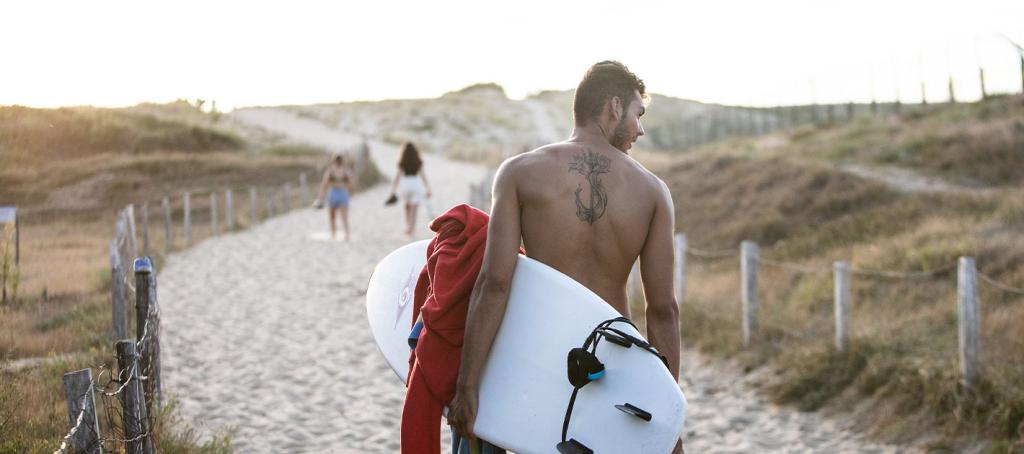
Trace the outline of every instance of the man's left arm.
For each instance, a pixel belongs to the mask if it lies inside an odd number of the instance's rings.
[[[464,437],[471,437],[478,407],[478,393],[484,365],[504,316],[514,270],[517,260],[521,236],[519,202],[513,177],[508,160],[497,171],[493,187],[493,201],[483,262],[470,298],[455,396],[449,406],[448,420],[458,434]]]
[[[671,374],[678,382],[679,376],[680,346],[680,337],[678,315],[678,307],[674,297],[673,285],[674,255],[673,237],[674,225],[674,209],[672,205],[671,195],[665,185],[659,181],[659,196],[646,241],[640,255],[640,269],[645,298],[647,302],[646,313],[647,330],[650,343],[667,359]]]
[[[660,191],[646,241],[640,256],[640,269],[645,298],[647,302],[646,317],[649,342],[662,354],[667,358],[670,374],[679,382],[680,340],[678,309],[673,290],[674,250],[674,209],[670,193],[664,183],[659,181]],[[681,439],[673,449],[673,454],[685,454]]]

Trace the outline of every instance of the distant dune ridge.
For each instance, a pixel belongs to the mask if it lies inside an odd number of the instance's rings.
[[[389,142],[414,141],[430,152],[438,152],[454,158],[477,160],[514,154],[537,146],[567,138],[573,124],[572,111],[573,90],[540,92],[521,100],[509,99],[500,85],[488,83],[473,85],[433,99],[386,100],[373,102],[352,102],[280,107],[295,112],[300,116],[318,120],[331,127]],[[646,134],[641,143],[642,147],[654,149],[678,149],[695,143],[697,130],[724,134],[740,128],[725,125],[747,117],[708,114],[741,109],[702,103],[654,94],[650,110],[644,118]],[[751,111],[757,121],[768,121],[766,111]]]

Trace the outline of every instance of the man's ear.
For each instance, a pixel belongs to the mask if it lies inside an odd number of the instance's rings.
[[[611,110],[612,118],[616,120],[616,121],[621,120],[624,115],[624,111],[622,103],[621,98],[617,96],[610,97],[611,104]]]

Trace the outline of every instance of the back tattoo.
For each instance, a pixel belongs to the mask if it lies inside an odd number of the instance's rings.
[[[598,175],[610,172],[610,159],[594,152],[587,148],[573,157],[573,161],[569,166],[569,172],[574,171],[585,177],[590,186],[589,206],[585,205],[581,197],[582,184],[579,184],[575,194],[577,217],[582,221],[591,225],[599,219],[604,214],[608,201],[608,195]]]

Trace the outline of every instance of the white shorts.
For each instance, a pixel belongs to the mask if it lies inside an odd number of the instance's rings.
[[[398,196],[402,198],[407,204],[417,204],[422,202],[425,196],[425,189],[423,183],[418,175],[401,175],[398,186]]]

